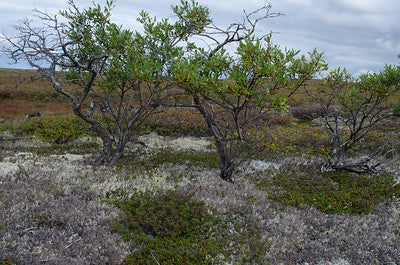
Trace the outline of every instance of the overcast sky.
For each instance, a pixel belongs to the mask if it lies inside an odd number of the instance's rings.
[[[274,41],[284,47],[300,50],[304,53],[316,48],[325,54],[325,58],[331,69],[341,66],[356,74],[365,71],[380,71],[385,64],[399,64],[400,60],[396,57],[400,52],[400,0],[269,0],[273,12],[278,12],[285,15],[263,21],[259,28],[260,33],[277,32],[273,37]],[[67,0],[0,0],[0,18],[1,32],[12,35],[13,31],[12,26],[18,24],[21,19],[30,17],[34,8],[54,13],[67,7]],[[113,12],[113,22],[123,25],[127,28],[137,29],[138,25],[136,21],[140,10],[147,10],[152,16],[173,18],[169,7],[180,2],[175,0],[117,0],[116,7]],[[232,22],[241,21],[243,10],[252,11],[264,5],[265,1],[259,0],[198,0],[199,3],[207,5],[216,24],[223,26]],[[9,60],[6,55],[0,55],[0,67],[8,67],[15,68],[19,66],[8,65]],[[91,6],[92,0],[74,0],[79,7]],[[96,3],[104,4],[106,0],[95,0]]]

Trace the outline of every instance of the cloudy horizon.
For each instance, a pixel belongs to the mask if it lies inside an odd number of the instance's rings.
[[[261,22],[258,28],[259,34],[266,34],[273,31],[273,41],[281,46],[299,50],[303,53],[316,49],[323,53],[330,69],[338,67],[346,67],[350,73],[357,74],[368,71],[372,72],[382,70],[385,64],[399,64],[400,42],[400,35],[398,11],[400,11],[400,1],[394,0],[271,0],[267,2],[272,5],[272,12],[283,13],[279,17],[267,19]],[[7,0],[0,0],[1,15],[0,20],[2,25],[1,32],[9,36],[13,34],[13,25],[17,25],[22,19],[32,17],[32,10],[36,8],[54,14],[59,10],[67,8],[67,0],[39,0],[29,1],[15,0],[11,3]],[[179,4],[178,0],[165,1],[161,0],[146,1],[142,0],[117,0],[115,9],[113,11],[113,22],[134,30],[140,26],[136,20],[141,10],[146,10],[153,16],[171,18],[172,14],[169,6]],[[198,0],[200,4],[206,5],[210,8],[211,16],[217,25],[224,27],[243,18],[243,10],[252,11],[264,5],[266,1],[258,0],[228,0],[224,1]],[[22,64],[10,65],[10,59],[4,53],[0,57],[0,68],[26,68]],[[92,0],[75,0],[76,5],[80,7],[87,7],[92,5]],[[95,2],[103,5],[106,0],[95,0]]]

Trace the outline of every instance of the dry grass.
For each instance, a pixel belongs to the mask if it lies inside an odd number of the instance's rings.
[[[31,113],[38,112],[44,113],[49,112],[62,112],[71,109],[71,105],[62,96],[57,94],[53,89],[50,82],[44,79],[34,80],[35,72],[30,70],[8,69],[0,69],[0,118],[10,120],[8,119],[22,118]]]
[[[0,107],[0,118],[9,120],[10,119],[19,118],[23,118],[29,114],[39,112],[43,114],[46,113],[62,113],[71,109],[71,104],[67,102],[48,102],[38,103],[37,101],[17,100],[2,100]]]

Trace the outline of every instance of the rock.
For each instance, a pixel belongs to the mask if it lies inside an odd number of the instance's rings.
[[[37,117],[38,118],[42,116],[40,112],[32,112],[34,113],[30,113],[26,115],[26,119],[35,118]]]

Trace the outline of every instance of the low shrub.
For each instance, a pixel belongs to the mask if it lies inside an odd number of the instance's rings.
[[[176,191],[168,191],[163,194],[142,193],[128,199],[122,199],[112,202],[124,212],[123,216],[113,224],[113,230],[119,232],[126,241],[132,242],[131,253],[122,264],[231,264],[263,264],[262,260],[269,246],[268,239],[262,237],[257,218],[252,218],[249,208],[243,206],[236,209],[232,209],[225,213],[211,213],[202,201],[195,200],[189,195],[184,195]]]
[[[37,137],[41,140],[46,141],[61,143],[68,141],[68,140],[77,138],[81,136],[96,136],[91,130],[89,125],[85,122],[79,118],[74,115],[63,115],[61,116],[49,116],[38,118],[34,118],[24,121],[12,126],[11,131],[15,134],[19,136],[33,136]]]
[[[198,201],[174,191],[169,191],[164,194],[156,195],[145,193],[129,199],[120,200],[115,202],[117,207],[124,211],[125,216],[114,225],[114,230],[119,232],[125,240],[132,241],[132,254],[125,259],[123,264],[210,264],[218,262],[217,254],[222,250],[219,244],[212,236],[214,229],[214,225],[219,219],[209,213],[203,202]]]
[[[270,191],[269,198],[284,204],[302,208],[306,204],[313,206],[325,213],[331,214],[336,213],[365,214],[369,213],[377,204],[382,203],[394,197],[400,197],[400,185],[396,185],[392,176],[385,174],[374,175],[358,174],[342,171],[322,173],[297,173],[293,170],[284,170],[277,174],[270,180],[257,180],[256,183],[260,189]]]

